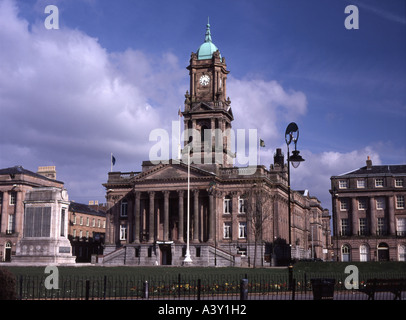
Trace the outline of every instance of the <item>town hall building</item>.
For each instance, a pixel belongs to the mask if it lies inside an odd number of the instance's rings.
[[[297,259],[315,257],[325,259],[330,236],[330,216],[315,197],[311,197],[308,192],[291,192],[291,227],[288,218],[288,187],[287,166],[281,149],[275,150],[274,163],[267,167],[262,165],[235,167],[233,163],[235,155],[232,151],[230,132],[234,118],[230,99],[227,95],[227,76],[229,72],[224,58],[212,41],[210,26],[208,23],[204,43],[191,55],[189,67],[190,86],[185,95],[184,109],[181,113],[185,132],[193,132],[187,137],[181,152],[182,158],[159,162],[149,160],[142,162],[142,172],[110,172],[105,184],[107,204],[105,244],[104,255],[98,259],[102,264],[149,265],[179,265],[212,266],[257,266],[283,264],[290,261],[290,257]],[[288,243],[290,237],[293,243]]]

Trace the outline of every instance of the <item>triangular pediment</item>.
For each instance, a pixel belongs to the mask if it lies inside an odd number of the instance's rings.
[[[187,179],[188,174],[187,165],[183,163],[170,163],[168,164],[159,164],[151,168],[147,171],[141,173],[135,177],[135,181],[160,180],[180,180]],[[190,170],[190,179],[201,178],[212,178],[214,174],[198,168],[191,165]]]

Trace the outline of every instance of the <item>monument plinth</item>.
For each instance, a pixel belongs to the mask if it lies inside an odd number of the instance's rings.
[[[68,215],[69,203],[68,194],[65,189],[54,187],[43,187],[33,189],[26,194],[24,217],[23,237],[17,242],[16,255],[13,259],[13,262],[25,264],[58,264],[75,263],[75,258],[72,254],[72,248],[68,236]]]

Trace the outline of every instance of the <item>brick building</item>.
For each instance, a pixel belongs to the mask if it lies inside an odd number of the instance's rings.
[[[325,211],[317,200],[307,194],[291,191],[292,227],[288,226],[288,193],[287,170],[281,150],[276,151],[274,162],[268,167],[261,165],[234,168],[232,160],[235,155],[231,150],[230,133],[233,117],[230,99],[226,96],[227,66],[217,47],[213,44],[208,23],[204,42],[195,53],[191,54],[189,69],[190,86],[185,95],[184,109],[182,113],[184,132],[189,132],[182,151],[182,160],[176,159],[159,162],[143,161],[141,172],[110,172],[105,186],[108,209],[106,219],[106,244],[103,264],[156,265],[183,265],[187,251],[187,239],[189,235],[190,253],[193,265],[208,266],[234,266],[263,265],[273,258],[278,263],[288,262],[290,251],[293,258],[310,258],[312,248],[310,226],[314,226],[313,246],[318,257],[322,257],[325,245],[324,228],[329,234],[329,223],[323,223]],[[289,231],[292,233],[292,251],[288,245]],[[190,165],[187,155],[190,149]]]
[[[340,261],[406,261],[406,209],[405,205],[406,189],[406,165],[372,165],[372,160],[368,157],[365,167],[337,176],[331,177],[331,188],[333,212],[333,220],[334,236],[332,240],[336,259]]]
[[[91,262],[91,255],[101,255],[103,251],[106,223],[106,216],[104,211],[100,210],[97,205],[95,210],[93,205],[89,205],[71,202],[69,206],[69,223],[68,232],[72,247],[72,253],[76,258],[76,262]]]

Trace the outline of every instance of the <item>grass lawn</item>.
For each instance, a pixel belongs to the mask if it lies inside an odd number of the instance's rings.
[[[162,266],[156,267],[135,267],[127,266],[113,267],[91,266],[84,266],[80,267],[58,267],[59,274],[62,276],[89,276],[93,277],[100,276],[134,276],[142,278],[155,277],[172,277],[180,274],[195,277],[199,276],[203,277],[240,276],[242,279],[245,275],[250,276],[270,274],[281,275],[287,274],[287,268],[240,268],[226,267],[222,268],[204,267],[166,267]],[[406,274],[406,262],[299,262],[293,265],[294,274],[312,273],[313,274],[333,274],[331,273],[343,274],[344,270],[347,265],[357,265],[360,274],[365,273],[369,273],[378,274],[384,276],[387,274]],[[16,275],[43,276],[45,267],[18,267],[3,265]]]

